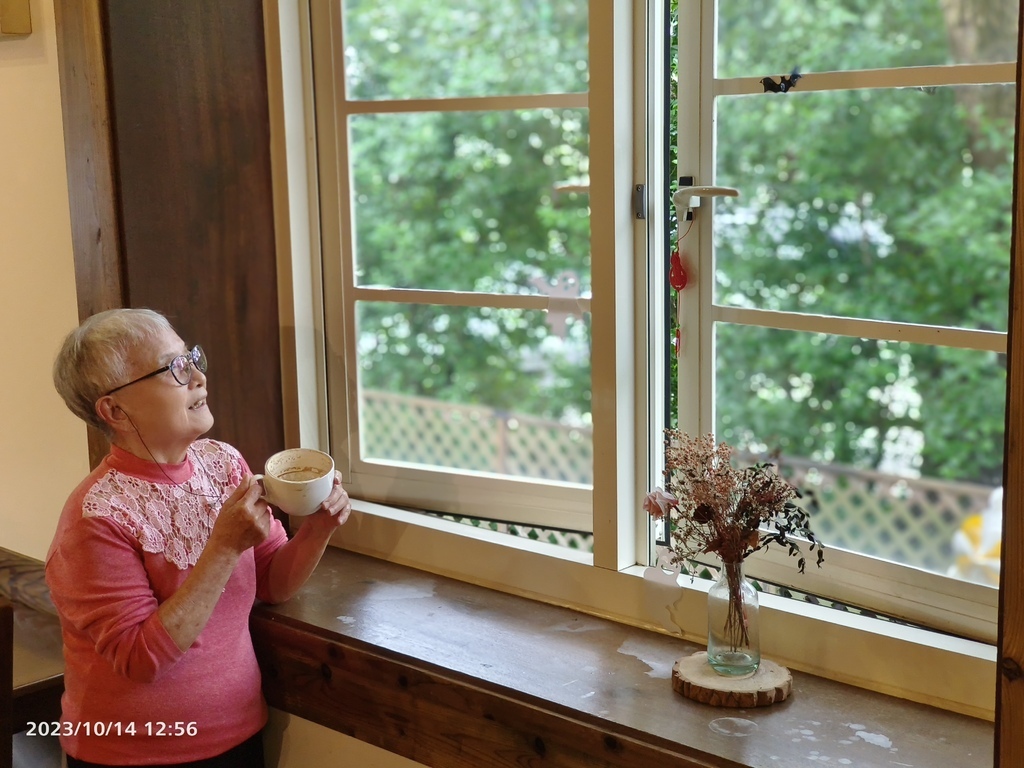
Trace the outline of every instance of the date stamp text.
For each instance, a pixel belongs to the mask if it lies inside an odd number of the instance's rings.
[[[27,736],[67,736],[103,737],[108,736],[187,737],[196,736],[199,731],[197,721],[176,721],[172,722],[156,721],[50,721],[28,722]]]

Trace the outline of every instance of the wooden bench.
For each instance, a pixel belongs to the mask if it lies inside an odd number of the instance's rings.
[[[13,758],[12,739],[13,735],[25,730],[31,722],[60,720],[64,669],[59,621],[45,588],[41,562],[0,548],[0,768],[12,768]]]

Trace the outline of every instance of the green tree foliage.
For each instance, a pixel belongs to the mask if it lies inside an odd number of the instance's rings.
[[[571,273],[581,292],[590,292],[589,229],[586,194],[559,191],[559,185],[585,182],[588,170],[588,113],[579,109],[476,109],[468,102],[463,110],[447,106],[408,113],[357,115],[350,119],[357,281],[358,285],[506,294],[543,293],[561,277]],[[345,26],[347,86],[351,97],[364,100],[461,98],[585,92],[587,85],[586,3],[581,0],[513,3],[469,1],[432,4],[417,0],[375,1],[346,2]],[[557,418],[589,414],[589,327],[579,318],[570,321],[566,338],[552,334],[543,312],[484,307],[475,308],[360,302],[358,316],[360,374],[363,387],[460,403],[484,405]]]

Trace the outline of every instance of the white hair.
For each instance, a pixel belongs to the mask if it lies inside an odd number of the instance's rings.
[[[98,313],[89,317],[66,337],[56,357],[53,367],[53,380],[56,389],[70,410],[79,418],[110,436],[112,431],[96,412],[95,404],[98,399],[117,386],[124,383],[130,374],[130,361],[135,351],[152,342],[163,333],[174,329],[164,315],[149,309],[118,308]]]

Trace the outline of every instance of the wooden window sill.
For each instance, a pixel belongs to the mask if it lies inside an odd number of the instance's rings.
[[[424,764],[444,768],[523,765],[539,758],[551,765],[647,767],[699,766],[764,767],[817,763],[863,767],[902,765],[959,768],[992,763],[994,726],[990,723],[793,671],[792,696],[775,706],[747,709],[716,708],[690,701],[672,690],[671,671],[674,661],[703,648],[677,638],[446,578],[331,547],[307,585],[293,600],[278,606],[260,605],[253,611],[252,630],[270,705]]]

